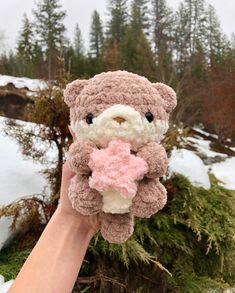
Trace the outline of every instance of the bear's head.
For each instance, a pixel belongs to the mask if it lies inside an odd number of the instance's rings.
[[[99,74],[88,80],[76,80],[68,84],[64,92],[64,97],[65,101],[70,108],[70,119],[72,131],[76,134],[76,139],[88,139],[92,141],[99,147],[105,147],[112,139],[120,139],[129,142],[133,151],[137,151],[141,147],[146,144],[153,141],[159,142],[168,128],[169,113],[176,107],[176,95],[173,89],[166,85],[161,83],[152,83],[144,77],[125,71],[115,71],[113,72],[107,72]]]

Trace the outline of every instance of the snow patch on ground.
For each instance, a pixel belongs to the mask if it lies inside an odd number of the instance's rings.
[[[212,143],[208,140],[205,140],[201,138],[192,137],[188,137],[187,140],[187,141],[192,143],[195,148],[196,148],[198,152],[204,155],[209,158],[213,158],[218,156],[221,157],[228,157],[228,155],[226,154],[216,152],[211,150],[210,147],[210,143]]]
[[[193,127],[193,129],[197,132],[209,137],[209,136],[214,138],[217,139],[218,139],[218,135],[212,134],[205,131],[200,128],[196,127]]]
[[[221,184],[226,188],[228,189],[235,190],[235,157],[231,157],[222,162],[213,164],[210,168],[210,170],[216,177],[218,179],[223,182]]]
[[[27,88],[31,91],[38,91],[47,88],[47,84],[45,81],[37,79],[32,79],[24,77],[16,77],[5,75],[0,75],[0,86],[5,86],[10,83],[14,84],[15,87],[20,89],[23,88]]]
[[[24,196],[36,194],[41,194],[43,190],[46,185],[46,181],[43,176],[39,173],[43,168],[42,164],[37,164],[33,161],[24,159],[15,140],[9,137],[3,133],[5,118],[0,117],[0,184],[0,205],[6,205],[17,199],[18,199]],[[0,218],[0,250],[3,245],[9,238],[12,234],[8,227],[10,226],[12,220],[9,218]],[[28,124],[24,122],[26,125]]]
[[[169,175],[171,176],[176,173],[176,174],[180,174],[184,176],[190,180],[195,186],[202,187],[206,189],[210,189],[210,182],[208,174],[205,166],[202,160],[194,152],[184,149],[176,149],[174,150],[173,150],[170,158],[169,167]]]
[[[235,147],[230,147],[231,150],[235,152]]]
[[[0,173],[0,205],[7,204],[20,197],[33,194],[38,194],[42,192],[46,182],[42,175],[39,173],[42,169],[42,165],[36,163],[30,160],[27,160],[23,158],[16,141],[9,137],[3,133],[4,123],[5,119],[1,117],[0,120],[0,166],[1,164]]]
[[[14,281],[15,280],[11,280],[7,282],[6,283],[4,278],[1,274],[0,276],[0,293],[7,293],[7,292],[10,288]]]
[[[13,219],[4,217],[0,219],[0,249],[1,251],[1,249],[11,237],[13,234],[13,233],[9,228],[12,222],[12,220]]]
[[[208,176],[207,171],[205,175],[205,170],[209,171],[214,174],[219,181],[222,181],[219,184],[228,189],[235,190],[235,157],[230,157],[226,154],[217,152],[211,150],[210,140],[206,140],[201,137],[196,135],[192,137],[187,137],[183,139],[183,148],[173,151],[172,156],[170,159],[171,168],[177,173],[181,174],[188,178],[191,182],[193,184],[197,186],[203,186],[203,184],[198,184],[198,180],[199,172],[201,172],[200,178],[204,177],[204,181],[201,182],[207,182],[206,185],[208,189]],[[189,159],[188,154],[189,150],[185,149],[191,146],[196,150],[190,152],[199,158],[197,154],[205,160],[205,162],[201,161],[204,167],[205,168],[197,169],[192,166],[191,160]],[[200,131],[205,135],[210,136],[210,134],[204,131]],[[230,147],[231,151],[235,149],[234,147]],[[193,128],[199,132],[200,129]],[[219,162],[215,160],[213,159],[219,159]],[[185,152],[187,150],[187,155]]]

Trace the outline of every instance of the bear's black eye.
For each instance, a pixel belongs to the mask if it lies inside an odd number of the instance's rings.
[[[87,114],[86,119],[87,124],[92,124],[93,122],[94,115],[92,113],[88,113],[90,114]]]
[[[151,112],[147,112],[146,114],[145,112],[145,116],[149,123],[150,122],[151,123],[154,119],[153,114]]]

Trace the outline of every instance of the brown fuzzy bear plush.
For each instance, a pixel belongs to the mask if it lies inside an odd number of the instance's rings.
[[[69,195],[73,208],[83,215],[101,214],[101,235],[111,243],[120,243],[125,241],[133,234],[134,216],[145,218],[149,217],[163,208],[167,199],[166,190],[159,180],[167,170],[168,160],[165,150],[160,142],[168,128],[169,115],[176,105],[176,95],[173,89],[163,83],[152,83],[145,78],[126,71],[116,71],[99,74],[88,80],[76,80],[68,84],[64,92],[64,100],[70,108],[70,126],[76,137],[69,150],[68,158],[71,169],[77,174],[70,183]]]

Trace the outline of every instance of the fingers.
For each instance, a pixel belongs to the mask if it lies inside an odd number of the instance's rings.
[[[65,162],[63,166],[62,173],[62,179],[60,193],[60,198],[65,206],[69,207],[71,210],[72,208],[71,204],[68,198],[68,190],[70,185],[70,181],[75,175],[75,174],[70,168],[68,162]]]

